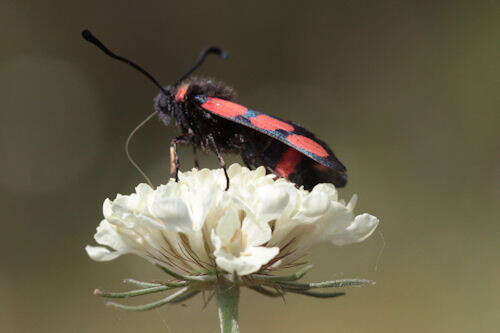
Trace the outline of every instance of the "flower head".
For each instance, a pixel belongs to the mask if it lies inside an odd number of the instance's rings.
[[[136,192],[130,195],[118,195],[114,201],[107,199],[103,204],[104,219],[100,224],[94,237],[101,246],[86,246],[87,253],[93,260],[106,261],[114,259],[121,255],[131,253],[142,257],[165,270],[179,281],[205,281],[203,288],[222,277],[259,290],[270,283],[284,278],[273,274],[280,268],[292,267],[317,243],[328,241],[336,245],[343,245],[362,241],[371,235],[378,224],[378,219],[370,214],[353,215],[356,196],[347,204],[338,199],[338,193],[332,184],[318,184],[311,192],[299,188],[285,179],[275,179],[275,175],[267,175],[263,166],[253,171],[234,163],[228,170],[231,186],[225,191],[226,180],[222,170],[195,170],[179,174],[179,182],[171,181],[154,189],[142,183],[136,187]],[[286,290],[280,283],[280,290]]]

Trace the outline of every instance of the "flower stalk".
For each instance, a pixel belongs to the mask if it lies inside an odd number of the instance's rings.
[[[239,288],[237,285],[225,283],[224,282],[218,284],[215,290],[216,298],[220,322],[221,333],[235,333],[239,332],[238,319],[238,310],[239,292]]]

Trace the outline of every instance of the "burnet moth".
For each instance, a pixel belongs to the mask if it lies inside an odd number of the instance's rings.
[[[295,123],[255,111],[234,102],[235,94],[233,89],[222,83],[210,79],[189,77],[204,61],[208,54],[214,54],[227,59],[227,54],[219,48],[211,47],[204,50],[195,65],[182,76],[174,84],[164,87],[150,74],[133,62],[112,52],[86,29],[82,33],[83,38],[96,46],[109,56],[130,65],[150,79],[161,91],[154,99],[154,113],[167,125],[173,120],[182,133],[171,141],[171,176],[177,180],[180,163],[177,151],[177,144],[192,145],[195,153],[195,166],[199,167],[196,155],[197,148],[206,153],[211,152],[215,153],[221,166],[224,170],[229,188],[229,180],[222,154],[226,153],[239,154],[247,167],[254,168],[262,165],[271,173],[289,180],[309,190],[319,183],[332,183],[337,187],[345,187],[347,180],[346,169],[326,144],[309,131]]]

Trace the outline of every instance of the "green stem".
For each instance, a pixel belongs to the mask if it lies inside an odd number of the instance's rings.
[[[216,288],[216,301],[218,309],[220,322],[221,333],[239,333],[238,320],[238,311],[239,289],[238,285],[232,284],[226,284],[220,283]]]

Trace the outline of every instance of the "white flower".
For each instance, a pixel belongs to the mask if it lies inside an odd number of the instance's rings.
[[[179,182],[171,181],[154,189],[144,184],[137,185],[135,194],[127,195],[118,195],[114,201],[107,199],[103,206],[104,219],[100,224],[94,237],[101,246],[86,246],[87,254],[96,261],[107,261],[129,253],[138,255],[153,263],[177,272],[190,275],[202,275],[220,271],[241,276],[288,267],[308,252],[312,246],[320,242],[329,241],[336,245],[343,245],[362,241],[372,234],[379,222],[377,218],[369,214],[353,215],[356,195],[347,205],[340,201],[335,187],[330,184],[318,184],[311,192],[296,188],[294,184],[284,179],[277,179],[272,175],[266,175],[263,166],[253,171],[234,163],[228,170],[231,185],[226,192],[226,180],[222,170],[195,170],[179,174]]]

